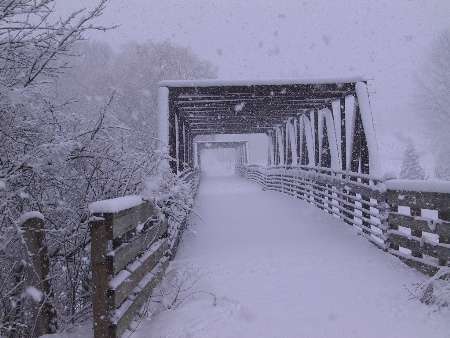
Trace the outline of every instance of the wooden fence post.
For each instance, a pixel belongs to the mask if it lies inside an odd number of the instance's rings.
[[[43,293],[42,294],[41,300],[34,299],[33,309],[33,313],[35,320],[35,324],[32,330],[32,337],[38,337],[44,334],[53,333],[56,331],[56,313],[50,301],[52,297],[51,288],[49,278],[49,262],[47,246],[45,240],[44,223],[43,219],[39,217],[33,217],[26,220],[22,223],[23,237],[28,250],[28,254],[30,257],[30,267],[28,273],[29,286],[33,287]]]
[[[92,300],[93,306],[94,337],[99,338],[110,338],[115,337],[114,331],[111,325],[110,316],[114,308],[112,302],[108,293],[109,287],[108,283],[111,276],[110,265],[107,261],[107,257],[108,247],[112,247],[112,217],[99,218],[91,223],[91,256],[92,274],[93,296]]]
[[[93,306],[94,338],[117,338],[123,335],[129,328],[134,317],[148,300],[157,284],[161,281],[168,264],[169,239],[167,238],[168,224],[161,217],[155,206],[151,202],[143,200],[141,196],[128,196],[115,199],[95,202],[90,204],[91,260],[93,292],[92,297]]]

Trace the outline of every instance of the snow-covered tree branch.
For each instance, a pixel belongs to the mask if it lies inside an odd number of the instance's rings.
[[[58,0],[0,0],[0,258],[0,336],[30,336],[35,323],[30,316],[31,303],[26,296],[30,258],[24,247],[20,217],[31,210],[45,216],[45,234],[50,264],[50,282],[53,294],[45,296],[53,305],[57,313],[57,323],[60,328],[86,319],[90,310],[90,266],[88,216],[88,202],[141,192],[147,177],[155,175],[161,155],[155,148],[156,99],[151,94],[158,80],[183,76],[211,77],[215,74],[210,66],[192,55],[189,50],[165,44],[148,44],[117,55],[106,46],[82,42],[89,31],[110,29],[96,24],[108,4],[108,0],[100,0],[90,9],[80,9],[61,19],[57,18],[54,7]],[[102,55],[109,61],[105,62],[98,55]],[[137,51],[146,51],[144,56]]]

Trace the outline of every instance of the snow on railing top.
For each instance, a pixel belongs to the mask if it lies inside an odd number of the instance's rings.
[[[379,177],[373,175],[360,173],[356,173],[351,171],[347,171],[339,170],[323,167],[312,166],[306,165],[281,165],[276,166],[270,166],[266,168],[273,169],[299,169],[307,171],[326,172],[330,175],[343,175],[345,176],[369,180],[376,182],[383,182],[383,179]]]
[[[91,214],[104,213],[118,213],[121,211],[129,209],[137,206],[144,202],[143,201],[142,197],[138,195],[131,195],[129,196],[121,197],[117,198],[94,202],[89,204],[89,210]]]
[[[450,194],[450,181],[436,180],[417,180],[395,179],[385,179],[370,175],[346,171],[330,169],[330,168],[310,166],[301,165],[291,166],[270,166],[268,167],[254,164],[246,166],[250,168],[264,169],[293,170],[298,169],[307,171],[311,171],[319,173],[326,173],[329,175],[341,175],[348,177],[358,178],[372,181],[381,185],[384,189],[402,191],[440,193]]]
[[[391,190],[408,191],[425,192],[446,193],[450,193],[450,181],[434,180],[413,180],[397,179],[389,180],[385,182],[386,187]]]
[[[356,77],[354,78],[331,78],[301,79],[283,79],[263,80],[259,79],[249,80],[212,80],[208,79],[202,80],[168,80],[159,82],[159,87],[203,87],[226,86],[246,86],[269,85],[284,85],[307,84],[332,84],[364,82],[368,80],[361,77]]]

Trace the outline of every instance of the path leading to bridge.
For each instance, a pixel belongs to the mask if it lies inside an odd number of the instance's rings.
[[[327,337],[357,338],[400,337],[419,338],[450,337],[449,311],[425,306],[412,297],[417,283],[423,282],[425,278],[359,236],[347,225],[311,205],[276,192],[263,192],[260,186],[240,178],[204,178],[202,182],[196,205],[197,216],[193,218],[190,230],[186,232],[177,257],[172,263],[162,289],[166,307],[174,303],[170,308],[141,323],[132,337],[193,337],[198,338],[259,337],[302,337],[306,338]],[[180,291],[174,302],[174,290]]]

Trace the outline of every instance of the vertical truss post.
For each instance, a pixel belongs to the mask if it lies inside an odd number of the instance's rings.
[[[248,144],[247,141],[244,145],[244,164],[246,164],[247,166],[248,162]]]
[[[186,161],[190,168],[194,167],[192,165],[191,159],[192,161],[192,157],[191,150],[192,152],[191,137],[189,127],[190,126],[186,125]]]
[[[177,173],[177,165],[176,160],[177,156],[177,152],[176,148],[177,148],[176,142],[177,144],[176,127],[176,121],[173,103],[170,103],[169,116],[169,138],[168,142],[169,150],[169,157],[170,157],[169,161],[170,167],[173,173]]]
[[[288,162],[287,149],[288,149],[287,134],[287,124],[285,123],[283,123],[281,127],[281,133],[283,149],[283,166],[287,167],[286,166]]]
[[[302,139],[301,135],[302,137],[300,126],[301,128],[300,121],[300,116],[298,116],[295,118],[296,130],[296,136],[297,142],[296,140],[297,150],[297,165],[298,165],[302,164],[301,160],[302,156]]]
[[[274,129],[272,129],[272,134],[271,132],[272,138],[272,145],[273,159],[272,163],[275,167],[278,163],[278,152],[277,147],[276,130]]]
[[[318,115],[318,110],[316,109],[315,108],[313,113],[314,133],[314,151],[315,156],[314,160],[315,166],[319,166],[320,165],[319,160],[319,133],[318,120],[319,122]]]
[[[188,163],[188,159],[187,155],[188,153],[187,148],[186,131],[186,127],[185,122],[184,120],[182,125],[183,127],[183,168]]]
[[[291,138],[291,147],[292,161],[292,165],[296,166],[298,163],[298,138],[297,134],[298,130],[297,131],[298,125],[297,120],[298,119],[294,118],[290,120]]]
[[[183,120],[180,116],[178,119],[178,154],[177,158],[178,162],[178,171],[181,172],[184,170],[184,143],[185,143],[183,130],[184,128],[184,122]]]
[[[278,136],[278,132],[276,127],[274,130],[274,150],[275,158],[274,165],[277,166],[279,165],[279,153]]]
[[[341,124],[340,129],[341,127],[341,134],[340,145],[341,155],[342,169],[344,172],[347,168],[346,164],[347,160],[346,151],[346,123],[345,102],[345,98],[341,98],[340,101],[340,106]]]

